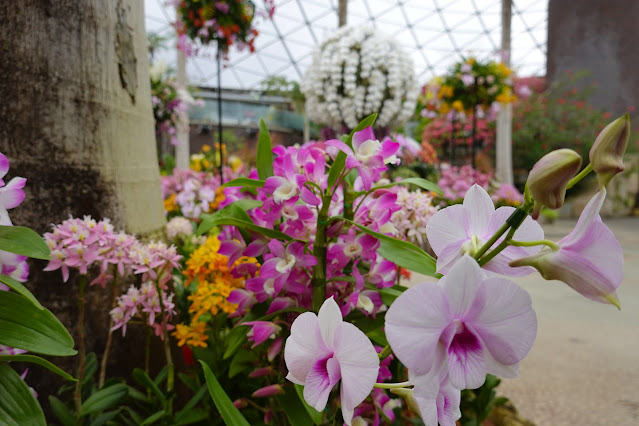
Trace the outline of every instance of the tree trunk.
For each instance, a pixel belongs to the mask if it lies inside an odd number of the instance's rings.
[[[164,222],[150,95],[143,2],[139,0],[22,0],[0,2],[0,100],[0,149],[11,161],[10,175],[28,178],[25,190],[27,197],[21,206],[10,212],[14,224],[28,226],[40,233],[50,230],[50,225],[72,216],[90,215],[97,219],[109,216],[117,227],[142,236],[161,232]],[[42,303],[53,311],[73,333],[76,324],[75,283],[62,284],[59,272],[41,272],[44,262],[34,262],[31,266],[30,285]],[[88,352],[102,353],[108,325],[109,289],[89,288],[86,331]],[[32,367],[28,380],[44,397],[63,383],[59,379]],[[58,359],[66,371],[74,372],[75,359]],[[127,364],[125,360],[122,370],[128,375]]]

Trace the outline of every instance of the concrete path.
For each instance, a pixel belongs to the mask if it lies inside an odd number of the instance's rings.
[[[521,365],[521,378],[513,380],[504,380],[499,388],[500,392],[511,399],[522,416],[531,420],[540,426],[608,426],[639,426],[639,218],[605,220],[620,241],[624,251],[624,280],[619,291],[622,310],[585,299],[561,282],[543,280],[536,274],[517,280],[531,294],[538,317],[538,335],[533,349]],[[547,237],[556,240],[570,232],[575,222],[562,222],[544,227]]]
[[[590,301],[559,281],[545,281],[537,274],[515,280],[532,295],[534,309],[538,316],[538,335],[533,349],[521,365],[521,378],[503,381],[497,391],[510,398],[522,416],[541,426],[639,426],[639,218],[623,218],[605,221],[620,241],[624,251],[625,264],[624,279],[619,292],[622,308],[619,312],[615,307]],[[576,221],[560,221],[552,225],[544,225],[546,237],[555,241],[569,233]],[[410,283],[419,282],[419,277],[412,277]]]

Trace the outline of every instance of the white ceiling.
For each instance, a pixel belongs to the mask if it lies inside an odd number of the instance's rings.
[[[379,30],[392,35],[412,54],[418,79],[422,84],[435,75],[443,74],[462,54],[496,58],[501,38],[501,0],[349,0],[347,22],[351,25],[373,23]],[[260,33],[255,42],[256,52],[252,54],[231,49],[228,62],[222,71],[222,88],[256,89],[264,78],[271,75],[285,76],[290,80],[300,81],[310,61],[314,47],[337,28],[337,0],[276,0],[276,8],[273,20],[263,19],[256,25]],[[513,0],[513,14],[511,27],[512,63],[519,76],[544,75],[546,63],[547,25],[547,2],[536,0]],[[187,74],[191,84],[208,87],[217,87],[217,71],[215,47],[203,49],[197,57],[189,58],[187,65]],[[145,0],[146,30],[173,37],[172,21],[175,15],[174,10],[162,0]],[[175,64],[175,49],[165,49],[157,55],[170,64]],[[262,0],[254,0],[258,8],[263,6]]]

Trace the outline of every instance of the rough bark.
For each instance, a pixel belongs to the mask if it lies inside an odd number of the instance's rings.
[[[0,149],[11,161],[10,175],[27,177],[26,198],[22,205],[10,212],[14,224],[29,226],[41,234],[68,217],[90,215],[97,219],[110,217],[118,230],[147,235],[160,231],[164,223],[150,96],[144,22],[143,2],[138,0],[23,0],[15,2],[4,0],[0,2],[0,133]],[[59,316],[73,334],[76,323],[75,282],[62,284],[59,272],[41,273],[44,262],[34,262],[31,266],[30,285],[41,302]],[[109,290],[94,287],[88,290],[87,350],[102,354],[108,324]],[[33,367],[30,371],[30,382],[44,397],[62,384],[60,380]],[[68,371],[74,371],[74,359],[56,360]],[[126,361],[118,373],[129,372]],[[120,362],[131,358],[120,353]],[[114,365],[119,358],[114,354]]]

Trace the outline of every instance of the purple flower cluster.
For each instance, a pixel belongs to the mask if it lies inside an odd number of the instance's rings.
[[[235,228],[225,227],[219,238],[222,242],[220,253],[228,256],[230,266],[241,256],[253,257],[262,256],[264,261],[259,273],[246,281],[246,290],[234,290],[228,299],[239,305],[239,313],[245,312],[256,303],[270,302],[269,312],[292,306],[310,307],[312,291],[311,282],[312,268],[318,260],[312,255],[319,210],[322,206],[322,195],[328,184],[327,159],[337,154],[336,146],[347,152],[345,172],[356,169],[358,176],[354,182],[355,189],[372,190],[372,185],[386,169],[385,163],[392,159],[399,145],[389,140],[382,142],[375,140],[370,128],[354,134],[352,150],[339,140],[329,141],[325,145],[309,144],[299,148],[274,147],[274,176],[267,178],[263,188],[258,188],[255,198],[263,204],[247,212],[256,225],[285,233],[296,240],[286,243],[257,236],[247,246]],[[344,316],[354,309],[358,309],[368,315],[373,315],[382,308],[382,302],[377,291],[365,289],[364,281],[375,284],[378,288],[391,287],[395,281],[396,266],[376,253],[379,243],[377,239],[358,230],[338,224],[327,228],[327,257],[326,261],[327,297],[333,296]],[[393,236],[398,233],[391,221],[392,214],[400,209],[394,189],[377,189],[356,198],[353,202],[353,221],[375,231]],[[334,216],[343,214],[344,196],[341,188],[336,189],[331,202],[329,214]],[[255,268],[254,264],[246,264],[246,268]],[[258,178],[254,171],[251,178]]]

